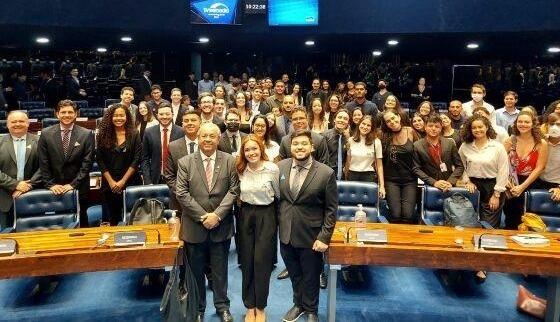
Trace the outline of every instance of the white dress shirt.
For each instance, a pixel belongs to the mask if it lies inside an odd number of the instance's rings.
[[[496,184],[493,190],[500,192],[505,191],[509,175],[509,161],[507,152],[502,144],[495,140],[489,140],[484,147],[478,148],[473,142],[469,143],[463,143],[459,149],[459,153],[465,169],[463,176],[464,183],[470,182],[468,177],[481,178],[496,178]]]
[[[241,201],[254,205],[270,205],[274,200],[274,198],[279,196],[279,169],[277,165],[269,161],[264,161],[262,165],[259,169],[254,170],[247,166],[243,173],[239,176],[240,184],[240,197]]]
[[[355,142],[353,138],[348,139],[349,147],[347,153],[351,158],[349,168],[350,171],[363,172],[376,171],[374,164],[376,161],[376,159],[382,159],[382,148],[381,141],[376,138],[373,144],[369,145],[365,145],[365,140],[360,140],[360,142]]]
[[[191,154],[190,151],[190,144],[191,142],[194,143],[193,153],[197,151],[198,149],[198,141],[197,137],[196,139],[192,141],[186,136],[185,135],[185,139],[187,150],[187,154]]]

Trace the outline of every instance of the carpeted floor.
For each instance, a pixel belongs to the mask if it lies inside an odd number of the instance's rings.
[[[489,273],[487,283],[478,285],[468,278],[458,286],[447,285],[436,270],[390,267],[370,267],[365,276],[365,284],[361,287],[347,287],[341,284],[339,275],[337,306],[337,321],[351,322],[356,321],[477,321],[538,321],[516,311],[515,304],[518,284],[523,284],[538,295],[544,296],[546,291],[546,281],[540,277],[525,281],[520,275]],[[119,271],[88,273],[63,276],[54,292],[48,296],[29,296],[38,280],[32,278],[0,281],[0,321],[82,322],[91,321],[160,321],[159,306],[163,287],[141,286],[145,270]],[[275,277],[282,265],[281,260],[273,275],[267,311],[270,322],[281,321],[282,316],[291,306],[292,293],[289,280],[278,281]],[[241,300],[241,272],[236,263],[236,256],[233,249],[230,254],[229,281],[229,291],[232,313],[236,321],[243,321],[245,309]],[[327,292],[322,290],[320,300],[320,319],[326,321]],[[210,305],[206,312],[206,322],[219,321]],[[212,304],[212,294],[208,291],[208,304]]]

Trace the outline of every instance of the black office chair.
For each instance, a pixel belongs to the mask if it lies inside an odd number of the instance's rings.
[[[169,208],[170,193],[169,188],[166,184],[157,184],[155,185],[148,185],[130,186],[125,189],[123,196],[123,221],[121,224],[127,223],[134,204],[138,199],[143,198],[154,198],[160,200],[164,205],[165,209],[164,214],[166,217],[170,217],[172,212]]]
[[[354,220],[355,213],[358,209],[358,204],[362,204],[363,210],[367,213],[367,222],[381,222],[388,223],[387,219],[379,213],[378,204],[378,188],[377,184],[368,182],[348,181],[337,181],[338,196],[339,202],[337,213],[337,221],[348,222],[353,222]]]
[[[31,119],[36,119],[40,121],[46,118],[54,118],[55,114],[54,109],[50,109],[46,108],[48,109],[38,109],[28,110],[28,117]]]

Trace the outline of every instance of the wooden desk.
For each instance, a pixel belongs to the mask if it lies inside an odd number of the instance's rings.
[[[41,276],[87,272],[126,269],[160,267],[173,265],[178,249],[183,246],[181,241],[170,241],[170,231],[167,224],[161,225],[129,226],[100,227],[65,230],[55,230],[39,232],[29,232],[6,234],[0,235],[1,239],[15,239],[18,244],[18,253],[8,257],[0,257],[0,279],[37,276]],[[132,231],[135,230],[142,230],[146,232],[148,242],[142,247],[114,247],[114,233],[122,231]],[[105,242],[105,246],[95,246],[103,233],[111,234],[109,239]]]
[[[560,315],[560,282],[558,278],[560,274],[560,234],[547,233],[543,234],[549,238],[551,246],[543,247],[521,247],[507,237],[508,250],[499,251],[476,249],[473,243],[473,236],[483,233],[489,233],[507,236],[515,235],[517,231],[491,230],[466,228],[461,230],[450,227],[386,224],[368,224],[367,229],[387,229],[388,243],[375,245],[358,245],[355,241],[355,229],[350,229],[350,243],[345,243],[347,228],[354,224],[338,222],[326,255],[327,261],[330,267],[328,302],[328,322],[334,322],[336,310],[336,286],[337,272],[341,265],[370,265],[414,267],[494,271],[499,272],[520,273],[550,276],[548,283],[548,300],[547,321],[559,321]],[[462,239],[462,244],[455,243],[457,239]],[[423,233],[419,230],[427,230],[432,232]]]

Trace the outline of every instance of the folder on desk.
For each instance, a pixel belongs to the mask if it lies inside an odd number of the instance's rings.
[[[490,234],[485,234],[481,235],[473,235],[473,241],[475,248],[491,249],[498,250],[504,250],[508,249],[507,244],[506,238],[502,235]],[[480,242],[480,248],[479,245],[479,240]]]
[[[378,229],[374,230],[358,230],[357,233],[357,240],[358,242],[369,243],[387,243],[388,239],[387,238],[387,234],[386,230],[382,229]]]

